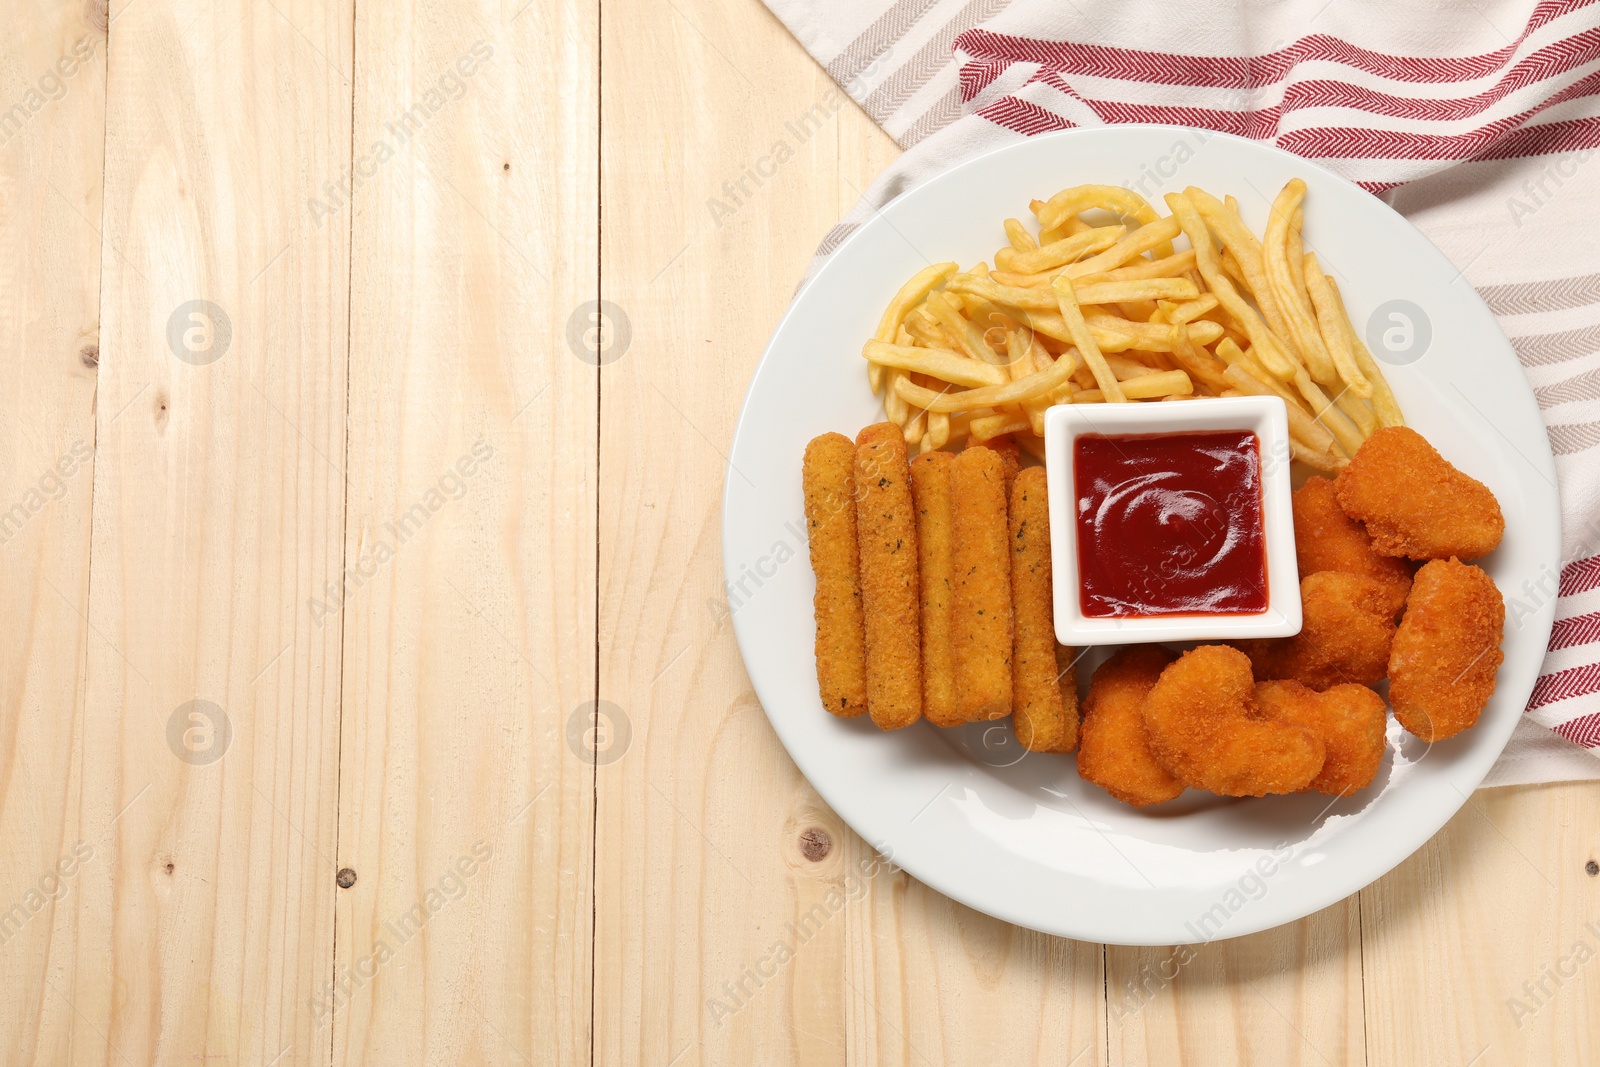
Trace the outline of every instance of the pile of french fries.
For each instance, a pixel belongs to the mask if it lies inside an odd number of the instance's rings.
[[[1401,412],[1375,361],[1350,323],[1336,283],[1302,245],[1304,182],[1294,178],[1277,194],[1264,236],[1258,238],[1243,221],[1233,196],[1219,200],[1195,186],[1164,197],[1171,214],[1163,218],[1138,193],[1110,185],[1075,186],[1031,204],[1036,230],[1013,218],[1004,222],[1008,243],[987,263],[962,272],[956,263],[937,263],[917,273],[896,293],[863,351],[871,385],[910,446],[925,452],[962,440],[979,443],[1004,435],[1041,457],[1044,411],[1053,404],[1184,400],[1199,396],[1272,395],[1286,400],[1293,457],[1320,471],[1337,471],[1376,428],[1403,424]],[[1173,249],[1180,236],[1190,247]]]

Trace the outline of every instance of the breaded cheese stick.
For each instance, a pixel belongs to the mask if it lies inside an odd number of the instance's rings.
[[[909,726],[921,717],[921,666],[917,542],[906,445],[899,427],[892,423],[882,423],[863,429],[856,442],[854,471],[866,659],[867,708],[875,725],[886,730]]]
[[[812,440],[805,449],[803,479],[810,557],[816,580],[814,611],[816,623],[815,654],[820,695],[825,709],[840,717],[855,717],[867,712],[867,687],[854,482],[855,446],[846,436],[828,432]]]
[[[924,453],[911,463],[911,478],[916,517],[921,605],[923,716],[937,726],[955,726],[964,721],[956,710],[951,624],[951,606],[953,594],[952,561],[952,508],[950,467],[955,455],[942,451]]]
[[[981,446],[964,449],[951,463],[952,522],[952,562],[955,584],[951,612],[957,708],[965,722],[1002,718],[1011,711],[1013,634],[1009,541],[1003,460],[995,451]]]
[[[1002,435],[987,441],[984,445],[999,454],[1004,469],[1006,492],[1009,501],[1012,485],[1016,476],[1021,469],[1021,459],[1020,448],[1013,437],[1009,435]]]
[[[1018,740],[1027,750],[1042,752],[1071,752],[1077,747],[1078,720],[1075,689],[1069,710],[1059,683],[1054,629],[1049,526],[1044,467],[1034,467],[1021,470],[1012,479],[1009,514],[1013,616],[1013,730]]]

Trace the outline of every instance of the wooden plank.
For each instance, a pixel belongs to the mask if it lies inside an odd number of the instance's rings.
[[[1196,1067],[1253,1063],[1337,1067],[1365,1063],[1359,910],[1354,897],[1296,923],[1257,934],[1199,945],[1162,948],[1107,947],[1109,1062]]]
[[[1600,908],[1596,903],[1597,880],[1585,867],[1600,856],[1594,829],[1600,821],[1600,796],[1590,782],[1478,791],[1433,841],[1362,895],[1369,1063],[1457,1063],[1485,1067],[1528,1064],[1588,1063],[1600,1058]]]
[[[341,1064],[431,1062],[589,1064],[592,770],[581,706],[593,699],[597,369],[567,342],[568,322],[589,325],[581,306],[597,295],[598,8],[592,0],[538,4],[418,0],[357,6],[356,188],[340,215],[354,220],[349,518],[346,553],[354,578],[343,608],[345,660],[340,859],[359,879],[339,900],[333,1060]]]
[[[730,0],[655,4],[628,0],[606,8],[607,23],[628,29],[603,36],[603,295],[624,309],[632,328],[632,347],[602,373],[600,691],[631,723],[631,748],[597,773],[596,1063],[1040,1063],[1099,1063],[1103,1009],[1100,947],[1042,938],[965,909],[880,864],[805,783],[769,728],[741,665],[723,605],[718,530],[726,448],[749,375],[818,242],[896,150],[763,8]],[[825,118],[801,139],[787,126],[820,104]]]
[[[339,573],[342,529],[347,232],[308,224],[307,184],[345,168],[349,150],[350,4],[218,2],[145,5],[134,1],[110,11],[102,311],[85,715],[80,744],[75,817],[96,854],[78,879],[75,958],[59,979],[73,1063],[312,1060],[320,1044],[307,1002],[328,974],[333,919],[338,657],[337,632],[313,625],[305,598]]]
[[[100,235],[105,107],[105,26],[87,6],[35,2],[11,4],[11,25],[0,48],[0,180],[0,339],[0,583],[7,592],[5,640],[0,641],[0,853],[7,861],[0,869],[0,1061],[17,1065],[65,1063],[72,1013],[65,1000],[76,938],[74,896],[84,862],[104,861],[104,841],[84,839],[76,792],[76,753],[82,740],[82,671],[86,646],[96,370],[99,357]]]

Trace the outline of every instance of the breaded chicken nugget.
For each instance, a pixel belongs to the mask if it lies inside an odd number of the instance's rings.
[[[1009,509],[1012,593],[1014,615],[1013,664],[1013,730],[1020,744],[1031,751],[1070,752],[1078,746],[1078,719],[1075,688],[1070,701],[1064,700],[1063,688],[1058,682],[1057,644],[1054,631],[1049,518],[1046,494],[1046,472],[1042,466],[1021,470],[1012,481]]]
[[[1335,571],[1324,571],[1306,577],[1300,585],[1304,622],[1300,633],[1289,638],[1242,640],[1234,644],[1250,657],[1257,677],[1263,679],[1294,679],[1319,692],[1344,683],[1374,686],[1384,679],[1395,629],[1392,589],[1377,580]]]
[[[1338,685],[1320,694],[1293,680],[1257,682],[1256,699],[1262,710],[1272,717],[1301,725],[1316,734],[1325,745],[1325,763],[1308,788],[1333,796],[1347,796],[1369,785],[1377,773],[1385,750],[1387,706],[1381,695],[1362,685]]]
[[[1302,579],[1316,572],[1336,571],[1364,576],[1378,581],[1390,590],[1394,615],[1399,613],[1411,584],[1411,568],[1403,559],[1378,553],[1372,548],[1372,540],[1362,525],[1349,517],[1339,505],[1333,480],[1318,476],[1307,480],[1292,496],[1294,532],[1299,575]]]
[[[952,556],[955,585],[952,603],[952,626],[957,708],[965,722],[1001,718],[1011,712],[1012,688],[1013,620],[1008,523],[1003,464],[999,455],[986,447],[971,447],[958,454],[950,465],[953,518]]]
[[[915,523],[906,446],[899,428],[890,422],[863,429],[857,440],[854,471],[866,657],[868,711],[876,725],[885,730],[907,726],[920,719],[921,710],[920,609]]]
[[[1497,671],[1504,658],[1501,648],[1505,615],[1504,599],[1491,578],[1481,568],[1452,559],[1430,562],[1418,571],[1389,659],[1390,696],[1398,721],[1411,733],[1427,742],[1445,739],[1475,724],[1495,689]]]
[[[1380,428],[1364,443],[1334,482],[1340,505],[1349,516],[1365,523],[1377,552],[1416,559],[1478,558],[1495,550],[1504,532],[1504,518],[1497,500],[1486,486],[1450,465],[1418,432],[1403,426]]]
[[[809,442],[803,458],[803,482],[810,557],[816,580],[814,607],[816,626],[815,654],[821,701],[829,712],[842,717],[854,717],[867,711],[866,669],[854,482],[855,445],[840,433],[826,433]]]
[[[1092,678],[1080,730],[1079,775],[1102,788],[1116,798],[1137,808],[1176,798],[1185,788],[1152,757],[1145,735],[1142,707],[1145,698],[1174,657],[1160,645],[1125,646],[1099,666]]]
[[[1258,796],[1302,791],[1319,775],[1326,754],[1322,740],[1303,726],[1269,717],[1257,704],[1249,659],[1235,648],[1210,644],[1191,650],[1165,669],[1143,703],[1142,711],[1149,748],[1158,763],[1183,784],[1227,796]]]
[[[923,693],[923,714],[931,723],[946,727],[965,722],[956,709],[951,623],[951,607],[953,596],[952,557],[952,530],[953,516],[950,481],[950,465],[955,455],[942,451],[932,451],[919,456],[911,464],[913,498],[917,513],[917,532],[921,598]]]

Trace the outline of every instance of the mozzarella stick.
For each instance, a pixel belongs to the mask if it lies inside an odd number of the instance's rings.
[[[952,510],[950,466],[955,457],[950,452],[934,451],[919,456],[910,466],[915,509],[921,594],[922,686],[924,716],[935,725],[945,727],[959,725],[964,721],[956,711],[951,625],[952,577]]]
[[[892,423],[881,423],[866,428],[857,437],[854,473],[865,645],[867,708],[874,723],[883,730],[896,729],[913,724],[921,717],[921,670],[916,533],[906,446],[900,428]]]
[[[814,607],[816,626],[815,654],[820,694],[825,709],[840,717],[855,717],[867,711],[867,690],[854,483],[855,445],[840,433],[826,433],[809,442],[804,455],[803,479],[810,557],[816,580]]]
[[[1002,462],[1005,480],[1005,494],[1009,497],[1014,479],[1021,469],[1020,449],[1011,436],[1008,434],[994,437],[984,443],[989,448],[998,454]]]
[[[956,455],[950,466],[952,505],[952,565],[955,582],[951,613],[957,710],[964,722],[1001,718],[1010,712],[1012,695],[1012,617],[1004,463],[993,449],[973,446]]]
[[[1013,731],[1024,748],[1039,752],[1070,752],[1076,748],[1078,726],[1075,699],[1069,716],[1058,681],[1057,646],[1054,633],[1049,524],[1044,467],[1032,467],[1018,472],[1011,484],[1009,518],[1013,615]]]

